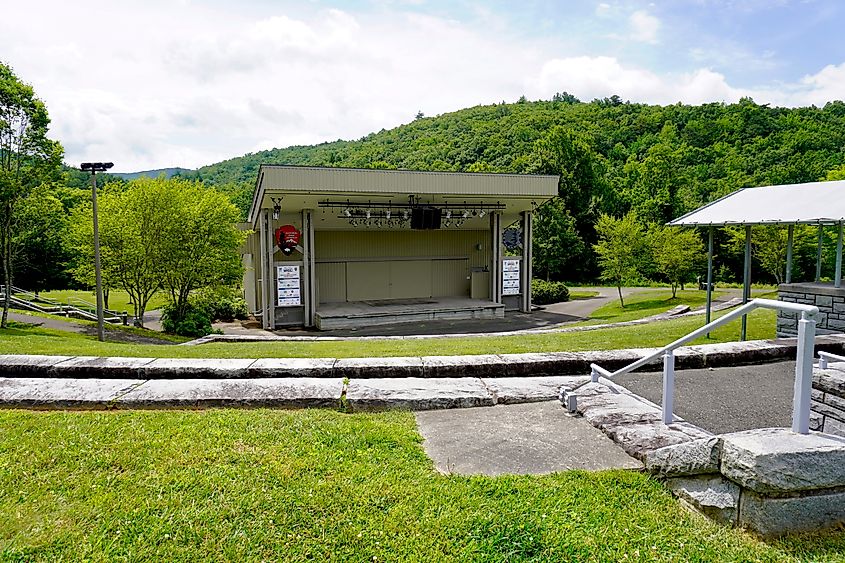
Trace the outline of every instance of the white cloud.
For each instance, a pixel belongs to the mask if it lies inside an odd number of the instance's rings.
[[[614,57],[572,57],[548,60],[542,67],[533,91],[545,97],[551,92],[568,91],[585,100],[608,97],[615,94],[627,100],[666,104],[681,102],[695,104],[711,101],[735,101],[749,92],[729,87],[724,76],[706,69],[700,69],[690,73],[661,75],[648,70],[624,66]]]
[[[84,10],[72,3],[55,3],[47,7],[15,2],[0,23],[0,53],[46,102],[53,121],[52,134],[66,146],[67,161],[112,160],[120,171],[175,166],[195,167],[266,148],[353,138],[410,121],[418,109],[428,115],[520,97],[549,99],[555,92],[566,90],[585,100],[617,94],[633,101],[655,103],[734,101],[747,94],[762,102],[796,105],[845,98],[845,65],[827,67],[792,84],[777,84],[751,89],[738,88],[702,61],[684,73],[667,73],[637,66],[615,56],[561,56],[561,44],[544,38],[525,40],[510,32],[505,21],[490,16],[468,23],[389,8],[366,14],[303,7],[292,10],[269,9],[257,16],[250,10],[154,0],[130,8],[107,0],[89,0]],[[658,41],[660,21],[643,12],[644,18],[631,18],[631,31],[642,41]],[[34,9],[50,11],[51,17],[41,19],[38,34],[12,22],[25,21]],[[99,13],[102,24],[89,34],[88,13]],[[585,47],[573,39],[565,52],[584,53]]]
[[[604,2],[600,2],[596,7],[595,11],[595,15],[601,18],[609,17],[613,10],[610,4]]]
[[[630,36],[632,40],[654,44],[658,43],[658,33],[661,26],[660,20],[656,17],[644,11],[640,10],[632,13],[629,17],[629,21],[631,32]]]

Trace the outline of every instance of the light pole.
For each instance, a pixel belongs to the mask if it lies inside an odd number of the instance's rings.
[[[90,171],[92,176],[92,196],[93,218],[93,227],[95,270],[96,290],[97,320],[97,333],[99,341],[104,341],[104,319],[101,268],[98,223],[98,216],[97,193],[96,172],[104,172],[113,167],[113,163],[109,162],[105,163],[97,162],[92,163],[81,163],[81,171]]]

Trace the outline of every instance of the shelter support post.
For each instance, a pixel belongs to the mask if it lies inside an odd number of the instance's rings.
[[[791,283],[792,279],[793,251],[794,225],[789,225],[788,230],[786,263],[785,282],[787,284]]]
[[[834,285],[837,289],[841,287],[842,262],[843,248],[843,224],[840,220],[838,226],[835,271]]]
[[[531,313],[531,306],[532,290],[531,286],[532,278],[532,253],[533,219],[532,212],[526,210],[522,215],[522,260],[521,281],[522,299],[520,308],[522,312]]]
[[[258,221],[259,233],[259,252],[261,281],[260,288],[260,306],[262,314],[262,327],[266,330],[272,328],[271,323],[271,306],[270,301],[272,293],[271,279],[272,261],[272,250],[268,248],[268,238],[267,233],[269,226],[269,218],[267,210],[263,210],[259,216]]]
[[[313,211],[310,209],[302,209],[302,230],[303,238],[302,242],[303,254],[303,282],[304,325],[307,327],[314,327],[316,319],[316,295],[314,241]]]
[[[815,282],[819,283],[821,279],[822,261],[822,252],[823,230],[823,225],[819,223],[818,232],[817,255]]]
[[[490,276],[491,280],[491,302],[502,304],[502,244],[501,215],[498,211],[490,213],[491,237],[491,272]]]
[[[745,246],[744,263],[743,286],[743,304],[747,303],[750,297],[751,258],[751,241],[752,229],[751,225],[745,225]],[[747,334],[747,315],[743,315],[741,322],[741,331],[740,340],[745,342]]]
[[[707,263],[706,296],[705,324],[709,324],[711,321],[712,297],[713,271],[714,230],[714,226],[710,226],[708,230],[708,248]],[[707,336],[709,339],[709,332]]]

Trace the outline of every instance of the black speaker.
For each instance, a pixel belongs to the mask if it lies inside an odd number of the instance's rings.
[[[441,209],[432,207],[418,207],[411,210],[411,228],[418,230],[426,230],[439,229],[441,225]]]

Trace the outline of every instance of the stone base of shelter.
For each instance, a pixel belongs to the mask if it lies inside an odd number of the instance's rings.
[[[779,293],[779,300],[787,302],[814,305],[818,307],[820,312],[816,320],[816,334],[832,334],[845,333],[845,287],[836,288],[831,284],[808,282],[802,283],[781,284],[778,289]],[[779,310],[777,320],[777,337],[797,337],[797,326],[799,315],[796,313]]]
[[[477,299],[452,297],[420,299],[377,300],[327,304],[320,304],[316,314],[316,327],[321,330],[338,330],[404,323],[415,323],[442,320],[493,319],[504,318],[505,305]]]
[[[836,362],[829,365],[827,369],[816,369],[813,376],[810,428],[814,430],[845,437],[845,363]]]

